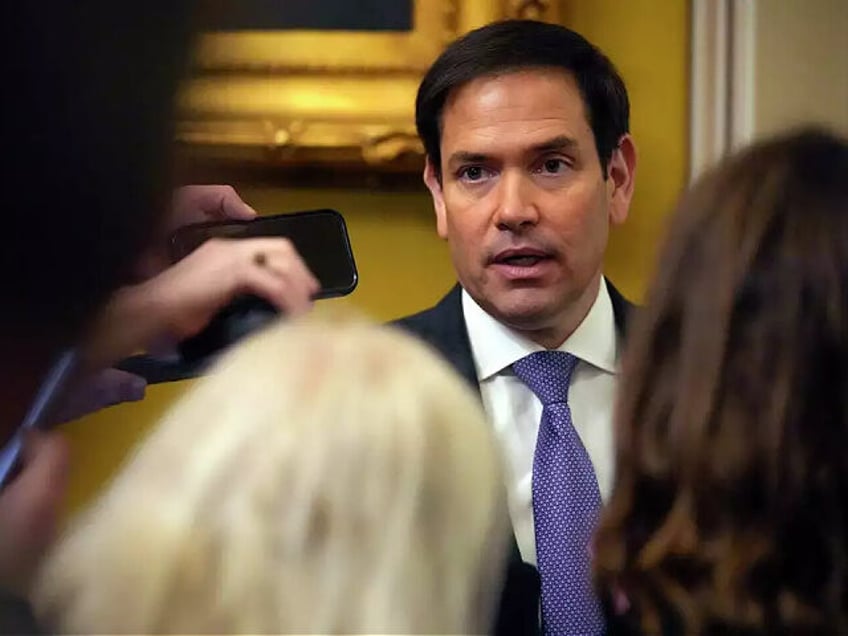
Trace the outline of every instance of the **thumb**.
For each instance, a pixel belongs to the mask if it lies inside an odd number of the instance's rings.
[[[253,220],[258,214],[255,209],[245,202],[231,186],[222,187],[220,208],[224,218],[239,220]]]
[[[226,185],[191,185],[178,188],[174,196],[174,217],[171,221],[175,228],[190,223],[213,219],[218,220],[232,219],[237,220],[251,220],[257,216],[257,212],[243,200],[232,186]]]

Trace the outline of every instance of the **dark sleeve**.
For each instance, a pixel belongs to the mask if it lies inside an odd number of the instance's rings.
[[[660,607],[660,616],[661,622],[659,634],[647,634],[642,628],[639,616],[631,609],[623,613],[616,612],[612,609],[613,605],[609,601],[609,597],[602,598],[606,620],[606,636],[684,636],[686,632],[682,621],[676,613],[666,606]],[[714,633],[730,636],[728,631],[720,630]]]
[[[520,561],[513,560],[508,565],[504,587],[497,614],[494,636],[536,636],[540,634],[539,615],[539,603],[541,587],[541,582],[537,569],[531,565]]]
[[[36,634],[40,635],[45,633],[38,626],[30,604],[25,600],[0,591],[0,634],[7,635],[27,635]]]

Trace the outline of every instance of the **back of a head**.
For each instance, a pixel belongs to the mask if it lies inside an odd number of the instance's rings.
[[[624,82],[611,62],[603,53],[579,34],[560,25],[528,20],[507,20],[490,24],[472,31],[449,45],[429,69],[419,87],[416,103],[416,125],[428,156],[438,172],[441,160],[440,141],[442,111],[450,94],[478,78],[542,68],[556,68],[573,76],[580,90],[586,110],[586,117],[592,128],[599,157],[606,175],[606,165],[621,138],[629,129],[629,100]]]
[[[848,464],[843,456],[848,445],[848,142],[820,130],[804,130],[757,144],[727,161],[696,185],[680,204],[644,312],[631,338],[624,368],[618,426],[618,482],[599,534],[599,572],[604,587],[624,590],[649,629],[657,615],[684,622],[684,633],[746,629],[771,633],[848,632]]]
[[[500,585],[506,530],[498,456],[476,397],[435,354],[403,333],[363,323],[332,325],[317,321],[278,326],[250,341],[223,361],[217,373],[201,382],[143,446],[106,495],[80,521],[56,551],[43,574],[38,603],[47,622],[65,632],[114,631],[141,633],[456,633],[485,631]]]
[[[0,336],[5,364],[21,364],[12,357],[13,347],[49,349],[69,345],[102,300],[127,277],[131,265],[155,230],[169,190],[169,151],[172,140],[172,113],[178,79],[184,70],[189,44],[190,2],[176,1],[158,5],[97,0],[52,3],[24,2],[5,3],[0,11],[0,57],[6,89],[0,119],[0,137],[6,158],[1,175],[4,241],[0,254]]]

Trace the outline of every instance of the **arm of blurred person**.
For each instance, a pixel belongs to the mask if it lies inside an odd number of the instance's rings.
[[[241,199],[235,189],[227,185],[191,185],[175,189],[171,210],[162,236],[140,261],[136,271],[145,282],[119,290],[102,313],[84,353],[88,368],[95,369],[60,406],[55,423],[66,422],[115,404],[143,399],[146,385],[144,379],[116,369],[104,368],[119,359],[162,340],[178,341],[198,333],[218,311],[240,294],[249,293],[260,296],[288,315],[301,314],[311,306],[311,297],[318,289],[318,283],[289,242],[283,239],[254,239],[242,241],[211,241],[176,265],[171,266],[166,249],[166,238],[178,228],[193,223],[220,220],[251,220],[257,216],[256,211]],[[260,253],[265,264],[259,266],[256,258]]]
[[[3,591],[23,598],[27,594],[34,575],[42,557],[53,540],[58,526],[60,506],[68,482],[69,450],[66,442],[59,434],[32,431],[26,438],[22,455],[22,467],[17,475],[0,493],[0,587]]]
[[[88,374],[75,386],[64,395],[49,420],[49,424],[53,426],[69,422],[113,405],[142,400],[145,396],[147,383],[144,378],[122,370],[113,368],[108,368]]]

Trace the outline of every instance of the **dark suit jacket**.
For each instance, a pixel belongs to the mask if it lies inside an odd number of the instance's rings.
[[[29,602],[19,597],[11,595],[5,591],[0,591],[0,634],[19,635],[39,635],[44,633],[37,624]]]
[[[417,336],[435,348],[476,391],[480,390],[461,304],[461,287],[457,284],[436,306],[416,314],[397,320],[394,324]],[[536,568],[522,561],[517,545],[513,536],[510,558],[495,631],[498,636],[520,636],[541,634],[538,617],[540,581]],[[617,328],[620,334],[624,333],[628,315],[634,307],[607,281]]]

